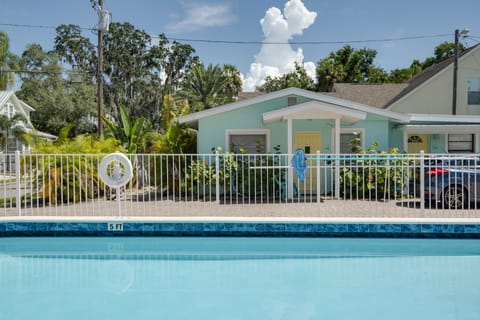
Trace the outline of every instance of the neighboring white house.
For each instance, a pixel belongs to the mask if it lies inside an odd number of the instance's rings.
[[[35,130],[30,120],[30,113],[36,110],[18,98],[13,91],[0,91],[0,115],[3,115],[11,119],[14,115],[19,114],[23,116],[26,120],[26,122],[21,121],[14,125],[17,127],[21,127],[25,132],[33,134],[47,140],[55,140],[57,137],[53,135]],[[25,152],[30,150],[30,147],[20,140],[13,136],[12,131],[10,129],[8,140],[7,150],[0,150],[0,152],[9,152],[20,151]]]

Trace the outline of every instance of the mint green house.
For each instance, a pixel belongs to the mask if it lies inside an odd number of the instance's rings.
[[[198,130],[198,153],[211,153],[213,148],[220,147],[228,151],[237,151],[241,148],[247,153],[270,153],[278,148],[281,153],[291,154],[299,147],[310,153],[320,152],[327,154],[350,153],[349,143],[355,136],[359,137],[363,147],[369,147],[372,142],[377,142],[379,151],[397,147],[400,152],[417,153],[422,150],[428,153],[475,153],[480,151],[480,46],[475,46],[464,51],[458,61],[457,99],[453,105],[453,57],[427,69],[406,83],[373,85],[353,84],[336,84],[333,92],[323,93],[290,88],[271,93],[257,95],[229,104],[180,117],[178,121]]]

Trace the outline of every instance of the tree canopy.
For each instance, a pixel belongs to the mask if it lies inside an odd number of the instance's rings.
[[[410,66],[405,68],[393,69],[389,73],[375,63],[375,59],[377,55],[376,50],[366,48],[356,49],[347,44],[338,50],[330,53],[327,57],[318,61],[316,72],[317,78],[317,84],[312,80],[301,66],[297,64],[295,70],[280,77],[267,77],[264,84],[256,90],[270,92],[289,87],[297,87],[313,91],[331,91],[335,83],[402,83],[407,81],[423,70],[433,65],[453,56],[454,52],[454,43],[444,42],[437,46],[434,51],[434,56],[426,58],[422,63],[418,60],[413,60]],[[465,50],[464,46],[459,44],[459,52]]]
[[[289,73],[279,77],[272,77],[268,76],[265,80],[265,83],[261,86],[257,88],[258,91],[271,92],[283,89],[290,87],[295,87],[313,91],[316,91],[317,86],[312,78],[308,76],[308,75],[304,67],[300,63],[295,63],[295,69]]]
[[[356,49],[348,45],[346,45],[335,52],[330,53],[328,57],[319,61],[317,68],[317,75],[318,87],[320,91],[330,91],[335,83],[379,83],[386,82],[388,75],[383,69],[374,64],[374,60],[377,54],[377,50],[364,48],[362,49]]]
[[[30,105],[35,106],[36,112],[31,113],[31,121],[36,129],[58,135],[63,127],[72,125],[71,135],[95,131],[94,119],[96,111],[96,86],[90,82],[72,83],[72,74],[64,76],[58,56],[53,52],[45,52],[39,44],[32,44],[27,47],[22,56],[22,69],[26,71],[20,74],[22,81],[21,89],[17,93],[18,97]]]
[[[242,83],[239,71],[233,66],[229,65],[219,66],[210,64],[206,67],[201,63],[197,63],[192,66],[190,71],[186,76],[182,84],[180,95],[188,99],[193,110],[200,110],[209,109],[227,103],[234,101],[241,89]]]
[[[104,56],[104,92],[105,114],[120,122],[119,105],[124,106],[129,116],[135,118],[141,117],[149,119],[155,129],[161,129],[163,102],[165,95],[175,93],[178,89],[184,76],[189,72],[190,64],[199,61],[192,46],[169,40],[163,34],[153,39],[150,35],[128,23],[111,23],[109,32],[103,36]],[[40,45],[32,44],[27,47],[22,56],[21,65],[25,72],[21,73],[22,86],[18,95],[38,110],[32,114],[32,122],[40,130],[56,134],[67,124],[74,124],[70,134],[74,135],[84,132],[95,132],[97,119],[96,100],[96,81],[97,55],[96,48],[82,32],[81,28],[75,25],[61,25],[56,28],[54,48],[51,52],[44,51]]]

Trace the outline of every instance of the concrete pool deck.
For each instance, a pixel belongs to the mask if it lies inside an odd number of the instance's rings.
[[[236,204],[220,204],[200,202],[181,203],[172,201],[154,202],[121,203],[120,217],[116,201],[97,201],[78,205],[32,208],[21,208],[20,217],[14,208],[4,209],[0,214],[0,237],[13,236],[291,236],[314,237],[355,237],[480,238],[480,209],[460,210],[447,210],[435,208],[421,209],[415,202],[401,203],[392,201],[384,203],[369,201],[353,201],[329,200],[319,204],[315,203]]]
[[[416,199],[404,200],[380,201],[323,199],[320,203],[313,201],[267,202],[244,203],[205,201],[182,201],[167,199],[143,199],[139,198],[134,201],[130,199],[121,201],[98,199],[75,203],[67,203],[52,205],[40,203],[22,207],[20,211],[16,208],[0,208],[0,220],[19,217],[88,218],[104,217],[113,218],[120,216],[138,219],[152,219],[175,218],[179,217],[190,218],[206,217],[211,218],[265,218],[275,220],[279,219],[302,218],[312,219],[323,218],[333,218],[346,219],[357,218],[374,219],[381,218],[404,219],[448,219],[453,218],[480,219],[480,202],[470,209],[454,210],[444,209],[439,207],[427,208],[421,208],[420,201]]]

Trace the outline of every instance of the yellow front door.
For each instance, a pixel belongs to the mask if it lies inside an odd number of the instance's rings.
[[[321,134],[318,132],[295,132],[294,136],[294,140],[293,151],[297,150],[298,148],[302,148],[306,155],[311,154],[310,158],[311,157],[315,157],[316,152],[321,150]],[[299,185],[299,190],[303,193],[308,193],[316,191],[317,181],[317,172],[316,168],[317,164],[315,160],[307,160],[307,165],[308,169],[306,175],[304,183]]]
[[[428,141],[429,135],[427,134],[410,134],[408,137],[408,153],[410,153],[414,154],[418,153],[422,150],[427,153],[429,152],[429,146]]]

